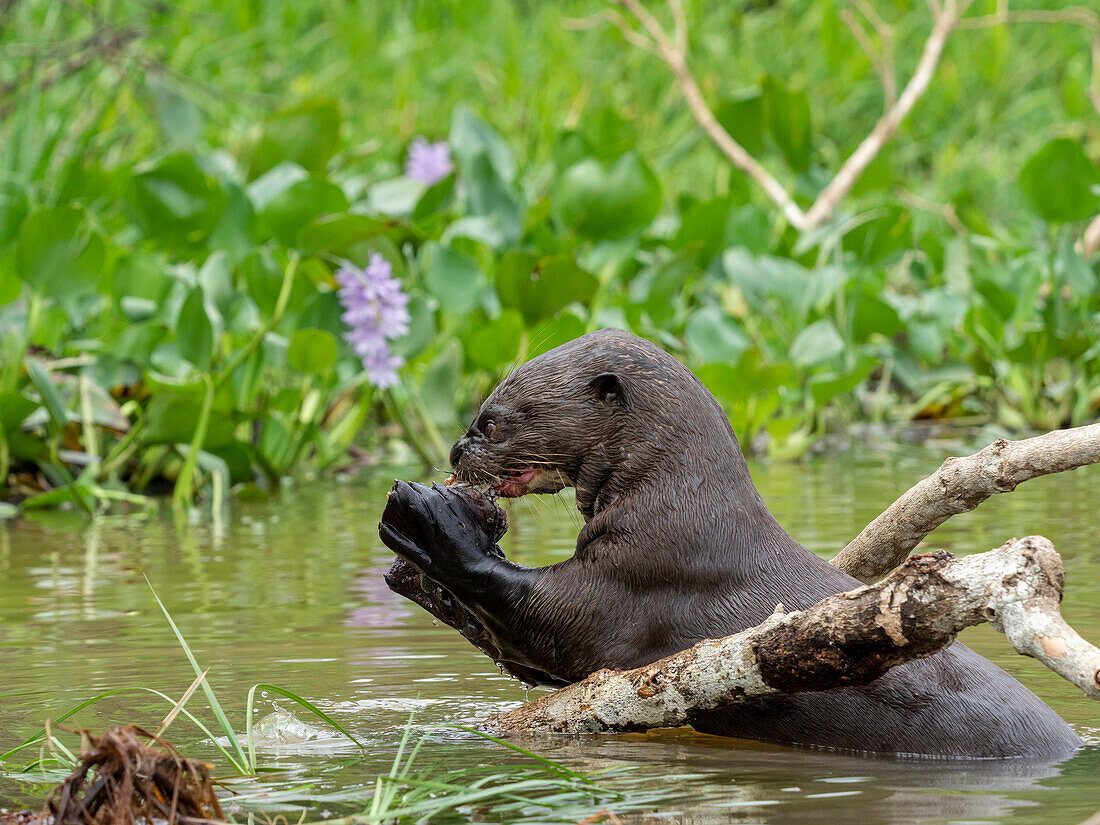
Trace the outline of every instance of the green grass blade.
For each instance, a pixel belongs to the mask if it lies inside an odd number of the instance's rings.
[[[222,729],[237,757],[233,763],[243,766],[250,766],[248,756],[238,739],[222,708],[207,680],[203,679],[202,688],[215,717]],[[146,579],[153,596],[168,622],[194,670],[196,676],[203,673],[204,669],[200,666],[178,627],[165,606],[156,593],[151,583]]]
[[[296,703],[317,716],[333,727],[362,750],[366,749],[365,745],[361,742],[350,732],[327,713],[319,708],[311,702],[290,691],[275,685],[264,683],[257,683],[249,693],[249,701],[248,712],[250,720],[252,709],[252,698],[256,689],[266,690],[280,695]],[[248,725],[249,745],[251,751],[252,736],[251,725]]]

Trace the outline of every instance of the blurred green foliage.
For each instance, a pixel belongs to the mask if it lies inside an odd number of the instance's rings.
[[[130,0],[92,4],[18,0],[0,7],[0,490],[30,507],[72,503],[89,509],[170,483],[182,504],[204,483],[213,494],[271,484],[306,459],[317,469],[340,464],[354,445],[377,451],[397,425],[425,458],[443,467],[445,443],[510,366],[594,328],[615,324],[649,337],[687,361],[723,404],[744,444],[797,456],[828,427],[854,420],[904,421],[916,417],[981,417],[1013,430],[1083,423],[1100,408],[1100,303],[1096,260],[1084,260],[1074,247],[1086,220],[1100,211],[1100,119],[1088,101],[1088,39],[1073,28],[1017,26],[954,34],[930,91],[828,225],[799,237],[748,180],[720,157],[690,120],[663,67],[607,26],[565,31],[563,19],[600,10],[599,2],[369,2],[334,0],[167,4]],[[699,0],[687,4],[697,73],[720,121],[807,205],[881,113],[881,90],[870,64],[827,1],[732,4]],[[333,273],[343,259],[362,266],[374,252],[390,261],[410,296],[411,329],[394,348],[407,362],[399,387],[376,393],[346,342]],[[456,173],[429,187],[401,174],[408,142],[418,133],[449,142]],[[894,26],[899,72],[911,71],[930,24],[924,8],[894,0],[875,5]]]

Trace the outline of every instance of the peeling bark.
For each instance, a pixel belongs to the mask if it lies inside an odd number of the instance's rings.
[[[827,598],[807,610],[785,614],[781,607],[761,625],[719,640],[705,640],[687,650],[640,668],[626,671],[599,670],[586,679],[490,719],[486,726],[497,731],[542,731],[566,733],[639,731],[688,723],[692,711],[717,708],[765,694],[810,691],[866,684],[897,664],[932,654],[949,644],[961,629],[988,621],[1005,634],[1017,652],[1036,658],[1081,689],[1089,698],[1100,699],[1100,650],[1086,642],[1062,619],[1058,608],[1065,579],[1060,557],[1046,538],[1035,536],[1012,540],[995,550],[958,560],[944,551],[914,556],[883,581]]]
[[[871,523],[831,561],[833,565],[864,582],[874,581],[901,564],[922,539],[953,515],[972,510],[994,494],[1010,492],[1019,484],[1034,477],[1061,472],[1100,462],[1100,427],[1099,423],[1072,429],[1060,430],[1020,441],[999,440],[970,456],[959,458],[948,458],[934,474],[917,483]]]

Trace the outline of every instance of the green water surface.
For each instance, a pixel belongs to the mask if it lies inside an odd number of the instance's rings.
[[[256,682],[271,682],[300,693],[334,715],[365,743],[365,754],[336,737],[262,748],[261,762],[276,769],[256,786],[332,797],[309,805],[309,819],[358,810],[340,794],[368,796],[376,775],[387,770],[404,724],[414,709],[420,722],[469,724],[524,699],[526,692],[451,630],[388,591],[381,578],[393,558],[377,539],[376,524],[393,471],[342,481],[296,482],[267,504],[234,503],[217,521],[207,512],[183,525],[166,516],[109,516],[90,521],[71,513],[44,513],[0,525],[0,753],[32,733],[43,721],[108,688],[144,685],[178,696],[194,677],[142,577],[148,576],[193,648],[232,720],[242,727],[247,689]],[[639,735],[537,740],[523,744],[581,771],[632,766],[633,795],[653,799],[623,821],[683,823],[1078,823],[1100,808],[1100,706],[1031,660],[1016,656],[997,633],[985,627],[966,631],[961,639],[1015,675],[1060,712],[1090,745],[1065,763],[902,761],[810,752],[676,731]],[[753,465],[753,476],[780,522],[810,549],[829,557],[900,493],[950,454],[968,452],[981,444],[949,442],[918,446],[881,438],[801,463]],[[1064,614],[1088,639],[1100,641],[1100,467],[1039,479],[950,521],[925,543],[960,555],[994,548],[1013,536],[1039,532],[1055,542],[1068,570]],[[502,544],[511,559],[527,565],[549,564],[571,554],[581,519],[568,496],[523,499],[509,504],[511,527]],[[435,732],[422,764],[437,771],[509,761],[510,753],[466,733]],[[149,696],[123,693],[83,712],[76,721],[96,732],[111,722],[136,722],[153,728],[166,709]],[[47,786],[0,777],[0,806],[38,806]],[[169,736],[189,754],[217,760],[215,750],[181,720]],[[584,813],[530,811],[531,820],[576,822]],[[483,813],[464,811],[448,819],[478,822]],[[273,696],[256,706],[261,715],[273,711]],[[206,714],[201,693],[188,706]]]

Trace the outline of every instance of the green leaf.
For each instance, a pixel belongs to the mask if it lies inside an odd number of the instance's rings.
[[[661,186],[654,173],[635,151],[631,151],[612,161],[602,161],[593,157],[586,158],[568,168],[558,179],[553,188],[552,199],[557,218],[576,234],[591,238],[619,238],[648,226],[661,206]]]
[[[531,322],[555,315],[558,311],[572,303],[589,304],[600,283],[595,276],[579,267],[569,254],[554,255],[540,260],[525,253],[509,253],[503,257],[497,267],[496,284],[501,303],[506,307],[519,309],[527,320]]]
[[[285,246],[294,246],[300,231],[319,216],[335,213],[341,213],[348,208],[349,202],[338,185],[316,176],[292,184],[270,200],[266,207],[258,216],[259,234],[273,237]]]
[[[519,201],[505,180],[491,162],[488,154],[481,154],[474,158],[465,179],[467,190],[468,208],[471,215],[493,218],[498,224],[504,240],[515,241],[521,236],[523,227],[523,211]]]
[[[459,314],[476,305],[481,277],[481,271],[476,261],[469,256],[450,247],[433,244],[430,248],[430,261],[424,277],[426,287],[450,313]]]
[[[833,398],[850,392],[862,383],[870,374],[876,365],[876,360],[871,358],[863,358],[852,371],[846,374],[840,374],[829,372],[814,376],[810,379],[809,386],[816,405],[821,406]]]
[[[214,179],[204,173],[190,154],[177,153],[168,156],[156,163],[142,168],[132,179],[130,201],[138,223],[147,236],[162,239],[172,243],[190,243],[205,238],[213,229],[225,208],[228,197]]]
[[[209,370],[213,349],[213,328],[206,309],[202,287],[194,287],[189,290],[181,306],[175,330],[179,354],[201,371]]]
[[[171,86],[159,75],[147,75],[146,86],[154,98],[157,120],[166,143],[173,147],[191,146],[200,136],[203,124],[202,114],[190,98],[185,95],[181,89]]]
[[[295,332],[290,341],[287,351],[287,362],[294,369],[304,372],[322,372],[334,364],[338,355],[338,343],[328,331],[317,329],[302,329]]]
[[[789,357],[796,366],[809,367],[822,363],[836,357],[843,351],[844,342],[831,319],[821,319],[811,324],[800,332],[790,347]]]
[[[863,342],[876,334],[889,338],[898,333],[902,327],[902,322],[896,310],[890,305],[879,298],[872,289],[866,288],[854,301],[852,324],[852,340]]]
[[[143,437],[148,444],[190,444],[194,437],[201,410],[201,403],[197,400],[172,394],[159,394],[150,402],[147,415],[147,429]],[[207,431],[201,449],[220,449],[233,442],[236,423],[231,416],[221,414],[210,415]]]
[[[1067,285],[1072,289],[1076,296],[1086,298],[1093,295],[1097,281],[1096,276],[1091,267],[1076,250],[1073,235],[1069,232],[1063,232],[1060,240],[1056,262],[1056,270]]]
[[[555,318],[541,321],[531,327],[528,337],[529,343],[525,356],[530,359],[579,337],[586,332],[586,324],[584,320],[576,315],[567,312]]]
[[[716,306],[706,306],[693,313],[685,328],[685,341],[690,351],[704,363],[714,362],[736,364],[744,351],[750,347],[750,342],[735,320],[724,313]]]
[[[409,330],[407,334],[391,342],[391,352],[407,361],[419,355],[431,341],[435,334],[435,311],[439,304],[434,298],[415,291],[410,291],[410,299],[407,307],[410,315]]]
[[[510,147],[492,127],[468,107],[461,104],[454,108],[449,138],[449,144],[463,177],[468,179],[471,175],[471,169],[478,156],[484,155],[501,180],[506,183],[511,183],[515,177],[516,168],[514,156]]]
[[[34,410],[38,409],[39,404],[27,398],[17,391],[0,392],[0,432],[6,434],[16,429]]]
[[[1100,209],[1100,197],[1092,189],[1100,184],[1100,170],[1085,154],[1078,142],[1069,138],[1057,138],[1047,143],[1029,159],[1020,172],[1018,185],[1037,213],[1049,222],[1068,222],[1088,219]]]
[[[299,105],[281,110],[266,118],[262,126],[261,136],[252,150],[249,166],[250,177],[255,178],[284,161],[293,162],[310,171],[321,172],[334,154],[339,144],[342,121],[339,105],[335,99],[321,98],[303,102]]]
[[[64,427],[68,422],[69,416],[64,403],[48,370],[39,361],[32,359],[28,359],[25,363],[28,375],[33,385],[38,392],[53,424],[59,429]]]
[[[719,101],[714,112],[716,118],[726,131],[750,154],[759,154],[764,148],[763,139],[766,129],[764,98],[759,88],[736,95],[723,96]]]
[[[797,172],[805,172],[809,167],[811,148],[811,119],[808,95],[805,90],[792,92],[774,77],[766,76],[761,81],[763,104],[769,131],[791,168]]]
[[[105,256],[105,247],[101,238],[88,230],[82,211],[70,206],[41,208],[24,219],[19,231],[16,262],[20,276],[40,295],[53,298],[76,297],[93,290],[98,283]]]
[[[465,341],[466,356],[479,368],[490,371],[512,364],[516,361],[524,328],[524,320],[517,310],[505,310],[500,316],[485,324],[477,326]]]

